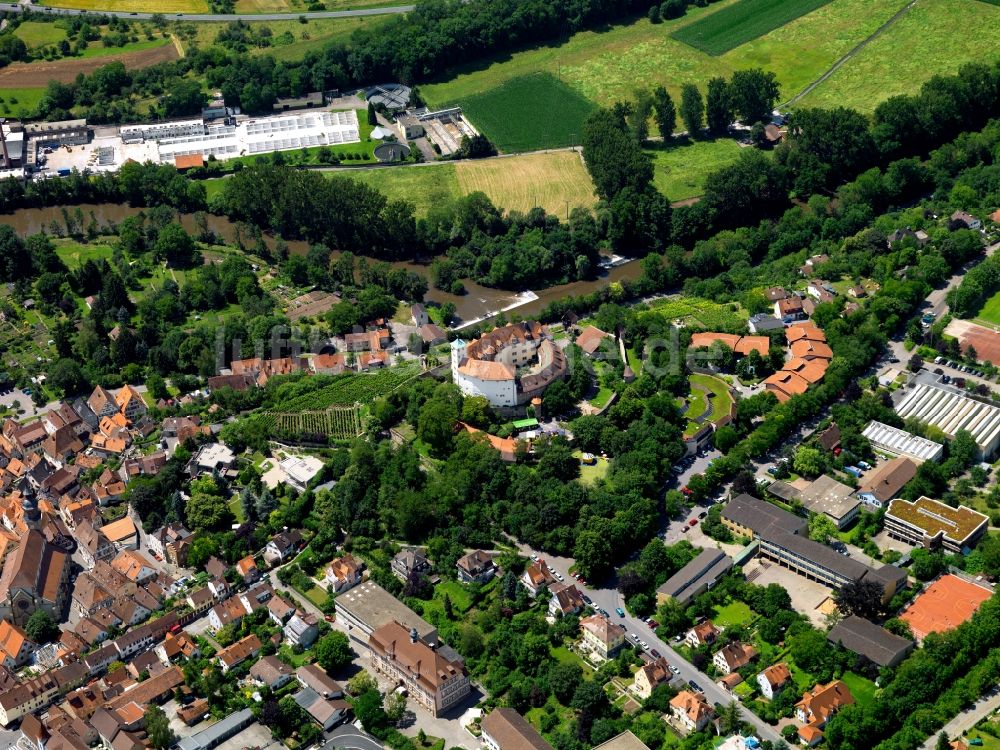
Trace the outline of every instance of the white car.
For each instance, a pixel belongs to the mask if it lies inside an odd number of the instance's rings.
[[[641,646],[643,650],[648,650],[648,644],[644,641],[640,641],[640,646]]]
[[[531,560],[537,562],[538,560],[538,556],[536,553],[532,553],[530,556]]]
[[[564,577],[559,573],[557,572],[554,574],[556,579],[560,582],[564,582]]]
[[[670,665],[669,668],[670,672],[674,674],[675,675],[679,675],[680,673],[680,669],[673,665]]]

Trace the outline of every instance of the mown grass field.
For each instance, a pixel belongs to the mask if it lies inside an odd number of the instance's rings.
[[[304,12],[308,10],[307,4],[301,0],[236,0],[235,7],[236,13],[265,13]],[[392,6],[402,4],[393,0],[326,0],[323,4],[327,10],[342,10]]]
[[[461,162],[456,165],[456,175],[462,195],[480,190],[505,209],[526,211],[536,206],[544,208],[547,212],[565,219],[569,211],[576,207],[591,208],[596,202],[592,181],[577,152],[556,152],[516,156],[500,159]]]
[[[1000,291],[986,300],[983,306],[973,319],[974,321],[993,326],[1000,327]]]
[[[110,10],[125,12],[164,13],[209,13],[208,5],[205,0],[51,0],[39,4],[93,11]]]
[[[0,88],[0,116],[20,116],[23,112],[29,115],[36,110],[41,99],[45,92],[45,88]]]
[[[672,201],[684,200],[702,195],[705,180],[709,174],[735,161],[739,154],[740,148],[735,141],[728,139],[719,139],[708,141],[688,141],[668,147],[647,150],[654,160],[654,186]]]
[[[797,103],[803,107],[848,106],[870,113],[878,103],[894,95],[912,93],[924,82],[935,75],[955,73],[963,63],[995,60],[1000,43],[1000,7],[978,0],[935,0],[931,3],[919,3],[838,70],[827,80]],[[955,33],[960,28],[970,29],[970,33]]]
[[[408,200],[414,204],[418,216],[425,216],[433,207],[443,205],[463,195],[476,191],[485,192],[495,204],[502,209],[526,211],[537,205],[549,212],[564,218],[568,207],[592,207],[596,201],[591,180],[576,152],[556,152],[519,155],[504,158],[477,161],[473,160],[423,166],[340,171],[327,174],[347,177],[365,182],[391,198]]]
[[[14,35],[21,39],[30,50],[56,43],[68,37],[66,31],[55,24],[35,21],[27,21],[19,25],[14,31]]]
[[[780,27],[826,4],[830,0],[740,0],[738,2],[671,33],[673,38],[711,55],[718,56]]]
[[[460,103],[467,118],[502,151],[511,152],[562,147],[580,143],[583,121],[595,108],[591,102],[550,74],[542,73],[514,78],[479,94],[463,99]]]
[[[782,99],[789,99],[813,81],[902,7],[906,0],[877,3],[860,0],[833,0],[824,6],[720,56],[712,56],[670,37],[672,32],[733,5],[737,0],[723,0],[706,8],[691,7],[683,18],[657,24],[641,18],[601,31],[580,32],[556,44],[504,55],[483,63],[458,68],[448,77],[419,88],[431,106],[457,101],[491,89],[512,78],[544,70],[556,76],[570,88],[599,105],[609,105],[631,94],[637,87],[650,88],[663,84],[678,101],[682,84],[693,83],[703,88],[713,75],[729,76],[734,70],[757,66],[775,72],[782,87]],[[877,74],[880,81],[895,75],[893,65],[887,65]],[[945,49],[961,49],[966,41],[957,39]]]

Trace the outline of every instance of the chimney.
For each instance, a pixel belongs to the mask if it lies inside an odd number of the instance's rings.
[[[418,639],[418,635],[417,631],[414,626],[410,631],[410,637],[411,643],[416,643]]]

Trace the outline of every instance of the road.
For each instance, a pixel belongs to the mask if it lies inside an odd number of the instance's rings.
[[[733,699],[732,695],[718,686],[713,680],[684,659],[665,642],[659,638],[651,628],[639,619],[626,612],[624,617],[618,617],[614,610],[619,607],[625,610],[624,603],[618,591],[612,588],[596,588],[592,585],[576,582],[576,587],[593,601],[593,606],[601,608],[608,612],[612,620],[626,628],[629,634],[634,633],[652,649],[656,649],[668,662],[680,671],[676,678],[689,682],[694,681],[701,687],[709,704],[728,705]],[[779,732],[741,705],[740,709],[744,720],[752,726],[759,737],[776,743],[781,740]],[[569,568],[573,563],[573,559],[556,557],[537,552],[526,545],[519,545],[520,552],[525,555],[537,554],[569,581],[573,580],[569,575]]]
[[[170,20],[181,18],[188,21],[205,22],[225,22],[237,20],[248,21],[271,21],[294,20],[300,17],[313,18],[345,18],[407,13],[415,9],[414,5],[395,6],[349,10],[290,13],[234,14],[204,14],[160,13],[160,14],[106,10],[87,10],[46,6],[38,6],[6,3],[0,5],[0,10],[10,10],[16,12],[39,12],[48,14],[73,16],[80,15],[99,15],[147,20],[152,19],[154,15],[164,16]]]
[[[922,747],[922,750],[935,750],[938,736],[942,730],[946,732],[949,739],[955,738],[972,728],[984,718],[1000,708],[1000,689],[994,689],[992,693],[980,699],[969,708],[959,714],[950,721],[940,730],[927,739]]]

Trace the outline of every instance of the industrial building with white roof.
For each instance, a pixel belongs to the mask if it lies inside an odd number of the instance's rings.
[[[921,461],[928,460],[938,462],[942,457],[944,445],[913,434],[905,430],[891,426],[881,422],[873,420],[862,430],[862,435],[868,439],[874,449],[898,456],[906,456]]]
[[[956,391],[918,382],[902,399],[896,407],[897,414],[904,419],[911,417],[940,429],[951,438],[961,429],[971,433],[985,459],[991,458],[1000,446],[1000,408],[964,395]]]

